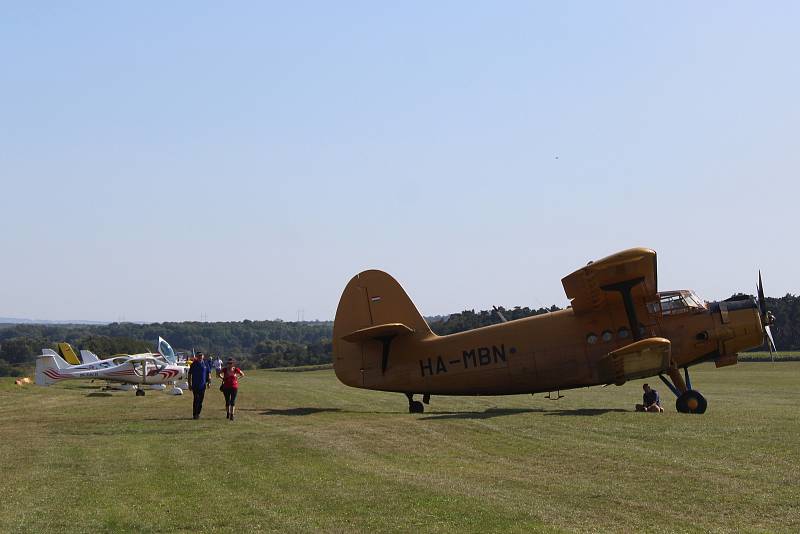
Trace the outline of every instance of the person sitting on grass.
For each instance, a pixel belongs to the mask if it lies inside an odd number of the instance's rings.
[[[650,388],[649,384],[645,383],[643,387],[644,392],[643,397],[643,404],[636,404],[636,411],[643,412],[649,412],[660,413],[664,411],[660,403],[660,397],[658,393],[655,389]]]

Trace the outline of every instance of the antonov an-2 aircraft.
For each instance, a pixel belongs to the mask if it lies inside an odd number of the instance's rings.
[[[706,303],[689,290],[658,292],[656,252],[645,248],[633,248],[590,263],[561,280],[571,304],[567,309],[445,336],[435,335],[400,285],[390,275],[378,270],[363,271],[349,281],[338,304],[333,333],[334,368],[338,379],[348,386],[404,393],[407,397],[411,414],[424,412],[424,405],[413,397],[420,393],[426,405],[432,395],[501,395],[557,391],[599,385],[622,384],[631,379],[659,376],[677,397],[676,410],[685,413],[705,413],[708,401],[692,387],[687,367],[710,360],[720,367],[737,363],[737,352],[767,343],[771,351],[775,348],[769,328],[775,318],[766,308],[760,274],[757,300],[751,297],[733,298],[719,302]]]

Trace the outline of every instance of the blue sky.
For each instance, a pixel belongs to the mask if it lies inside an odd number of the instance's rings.
[[[753,291],[760,267],[768,295],[798,294],[800,70],[797,3],[485,2],[168,2],[21,2],[0,6],[0,192],[0,316],[136,321],[261,319],[332,318],[342,289],[352,275],[369,267],[393,273],[425,315],[499,306],[567,304],[559,279],[588,262],[634,245],[658,250],[660,289],[693,288],[707,299],[725,298],[735,291]]]

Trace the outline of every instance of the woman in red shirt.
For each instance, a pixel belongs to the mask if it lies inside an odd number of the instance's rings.
[[[226,416],[230,421],[234,420],[235,406],[236,397],[238,392],[238,378],[245,376],[241,369],[235,367],[233,358],[228,358],[227,362],[227,366],[217,373],[219,378],[223,379],[222,390],[225,398],[227,415]]]

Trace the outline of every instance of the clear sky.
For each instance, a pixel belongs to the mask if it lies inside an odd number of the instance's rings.
[[[736,291],[753,292],[760,267],[768,295],[800,294],[800,60],[800,2],[197,2],[31,2],[0,5],[0,317],[150,321],[272,319],[332,319],[344,284],[363,268],[380,268],[396,276],[424,315],[495,306],[567,304],[559,279],[588,262],[634,245],[658,250],[660,289],[693,288],[706,299],[724,298]]]

